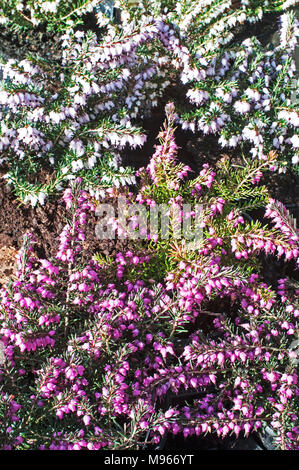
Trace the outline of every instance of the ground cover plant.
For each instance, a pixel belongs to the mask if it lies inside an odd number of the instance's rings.
[[[285,13],[280,18],[280,44],[271,51],[254,37],[241,42],[232,43],[238,24],[257,20],[263,11],[259,4],[255,15],[250,5],[241,1],[241,9],[231,10],[231,2],[211,2],[195,16],[190,12],[194,3],[187,2],[185,6],[169,15],[136,15],[136,20],[124,22],[119,25],[110,22],[100,37],[90,31],[86,32],[69,27],[61,39],[62,55],[61,62],[34,56],[20,61],[11,59],[5,64],[3,88],[0,95],[1,111],[1,163],[8,169],[7,177],[17,196],[24,202],[43,203],[46,197],[61,190],[70,179],[80,175],[91,190],[135,182],[133,170],[122,165],[122,157],[129,147],[141,146],[147,138],[140,126],[142,120],[158,103],[166,88],[175,86],[184,87],[184,101],[176,104],[177,120],[183,128],[207,134],[214,133],[223,147],[240,149],[250,158],[263,159],[274,148],[278,155],[276,166],[282,172],[290,163],[298,167],[298,104],[291,97],[296,88],[295,65],[292,55],[298,38],[298,22],[293,13]],[[278,4],[276,10],[281,10],[285,5]]]
[[[189,436],[246,437],[271,430],[276,449],[299,450],[298,401],[298,292],[299,239],[296,221],[283,202],[274,198],[266,176],[298,171],[298,105],[296,93],[294,52],[298,36],[298,20],[290,9],[296,2],[278,0],[274,2],[205,0],[136,2],[123,0],[114,3],[122,12],[121,23],[97,9],[98,31],[86,29],[82,13],[103,6],[104,2],[9,2],[0,2],[3,25],[26,30],[38,25],[61,35],[61,56],[56,60],[32,54],[23,60],[5,59],[0,95],[0,148],[3,176],[25,212],[26,205],[49,207],[47,198],[62,197],[67,213],[55,253],[42,257],[37,234],[27,233],[18,256],[16,276],[0,290],[0,449],[5,450],[96,450],[153,449],[168,436]],[[179,158],[176,127],[202,138],[212,133],[222,147],[229,150],[212,165],[204,162],[193,170]],[[144,146],[147,136],[141,124],[169,94],[175,98],[165,106],[165,121],[149,162],[137,171],[124,164],[127,151]],[[280,42],[272,47],[247,33],[243,26],[253,24],[267,14],[274,14]],[[90,220],[96,220],[94,236],[100,247],[86,256],[86,231]],[[278,260],[285,267],[266,283],[264,261]],[[104,241],[117,240],[118,251],[101,251]]]

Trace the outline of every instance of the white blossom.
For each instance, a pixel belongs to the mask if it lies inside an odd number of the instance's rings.
[[[241,114],[245,114],[249,112],[250,110],[250,104],[246,101],[237,101],[234,103],[234,107],[236,111],[237,112]]]

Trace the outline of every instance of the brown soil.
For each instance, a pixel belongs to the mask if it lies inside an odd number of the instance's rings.
[[[0,177],[0,283],[5,281],[13,272],[16,251],[22,246],[24,233],[31,232],[35,234],[37,241],[35,248],[38,255],[43,258],[50,258],[55,256],[58,244],[58,237],[66,222],[68,215],[65,209],[64,202],[57,198],[52,197],[47,200],[44,206],[33,208],[28,204],[24,205],[17,201],[13,193],[3,178]],[[189,165],[196,175],[203,163],[207,162],[213,167],[225,151],[219,147],[216,137],[211,135],[204,138],[198,133],[185,132],[178,128],[176,132],[176,141],[179,147],[179,160]],[[160,107],[155,109],[151,117],[142,123],[147,132],[148,140],[142,148],[137,150],[125,149],[123,157],[124,164],[139,168],[148,164],[157,143],[157,135],[164,121],[164,102]],[[280,175],[268,173],[267,179],[263,181],[269,189],[271,196],[283,202],[289,208],[291,213],[299,220],[299,183],[298,178],[289,173]],[[104,255],[112,255],[119,251],[128,250],[128,243],[120,240],[98,240],[95,234],[95,229],[98,219],[94,214],[90,214],[86,228],[86,240],[84,244],[84,260],[91,259],[97,251]],[[229,155],[232,162],[236,162],[240,157],[236,152]],[[253,217],[261,218],[264,211],[258,211]],[[282,267],[274,266],[271,261],[271,270],[278,270]],[[167,96],[163,99],[168,101],[172,97]]]

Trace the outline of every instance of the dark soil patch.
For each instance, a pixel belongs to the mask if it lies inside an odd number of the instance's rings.
[[[60,39],[59,35],[43,31],[42,28],[25,31],[20,31],[18,34],[2,26],[0,29],[0,39],[1,43],[0,50],[1,55],[7,58],[11,58],[22,61],[30,54],[38,55],[44,58],[58,61],[61,60],[61,54]]]

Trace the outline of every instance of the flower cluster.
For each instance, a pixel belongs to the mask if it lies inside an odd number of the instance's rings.
[[[199,2],[195,0],[176,3],[159,0],[150,6],[145,2],[139,1],[139,10],[134,9],[131,14],[140,18],[140,22],[153,15],[160,17],[165,13],[179,31],[179,38],[169,42],[168,48],[175,55],[175,62],[182,84],[187,87],[186,102],[183,107],[180,101],[178,120],[182,128],[207,134],[216,134],[222,147],[240,147],[254,158],[262,159],[274,147],[279,151],[281,158],[280,171],[284,171],[289,160],[295,165],[298,163],[298,107],[295,97],[297,84],[295,63],[293,53],[298,41],[298,22],[293,13],[283,13],[279,21],[279,43],[275,48],[268,44],[264,46],[255,37],[251,37],[240,43],[235,36],[240,27],[259,22],[267,12],[281,12],[293,6],[292,2],[261,2],[249,0],[242,2],[207,0]],[[130,12],[129,3],[124,0],[118,3]],[[188,106],[188,100],[192,106]]]
[[[35,250],[35,234],[27,233],[17,259],[17,278],[0,290],[0,448],[4,450],[82,450],[154,448],[165,435],[200,436],[210,432],[220,438],[245,436],[271,429],[277,449],[298,450],[298,350],[299,284],[284,274],[272,286],[264,281],[263,257],[279,258],[293,276],[299,262],[299,238],[295,220],[284,205],[271,197],[270,189],[263,185],[263,173],[298,164],[298,107],[293,97],[295,73],[294,53],[299,29],[294,13],[286,12],[295,1],[225,0],[139,0],[120,0],[114,4],[122,10],[122,23],[115,22],[102,0],[0,1],[0,23],[26,28],[44,25],[61,33],[61,61],[32,56],[20,61],[6,60],[0,94],[0,161],[9,170],[5,177],[23,203],[44,204],[46,197],[60,190],[70,217],[59,235],[56,252],[50,259],[39,259]],[[229,157],[223,156],[214,167],[204,163],[197,173],[180,161],[174,125],[193,132],[216,135],[222,147],[236,148],[245,159],[232,168]],[[95,252],[87,261],[84,249],[86,221],[110,200],[122,201],[118,215],[104,219],[120,239],[130,239],[131,246],[110,256]],[[127,150],[143,146],[147,137],[140,124],[160,102],[167,87],[178,97],[178,104],[166,104],[166,120],[148,165],[138,171],[122,166]],[[279,14],[279,45],[270,48],[254,37],[239,41],[237,34],[270,12]],[[80,27],[81,17],[97,7],[98,34]],[[255,209],[264,209],[264,217],[256,216]],[[127,186],[137,181],[133,192]]]
[[[12,183],[17,194],[24,202],[30,201],[34,205],[38,202],[43,203],[46,195],[62,189],[63,183],[80,175],[85,181],[85,187],[98,191],[105,187],[129,184],[135,182],[133,169],[121,166],[120,151],[126,147],[142,146],[147,136],[131,121],[138,116],[142,117],[147,111],[149,102],[153,107],[167,85],[163,64],[157,59],[149,63],[138,51],[147,43],[148,48],[160,35],[160,22],[150,21],[141,28],[132,26],[125,35],[113,31],[102,40],[98,40],[95,35],[69,31],[62,36],[62,64],[41,59],[11,60],[4,65],[4,74],[10,78],[4,83],[1,95],[1,114],[2,120],[0,142],[3,163],[8,164],[10,172],[5,176]],[[49,173],[49,182],[41,185],[37,177],[42,167]]]
[[[279,279],[277,291],[263,282],[256,252],[249,249],[247,258],[235,259],[233,242],[236,238],[242,244],[240,230],[251,233],[253,242],[260,239],[261,233],[278,247],[285,246],[294,256],[295,228],[286,219],[283,207],[263,195],[263,189],[253,181],[253,175],[265,170],[265,162],[234,172],[234,178],[241,181],[230,194],[233,174],[226,181],[227,169],[225,161],[214,173],[206,165],[198,177],[186,179],[188,171],[177,162],[173,126],[175,117],[173,104],[166,107],[167,121],[160,135],[160,143],[147,168],[140,172],[141,186],[137,194],[128,193],[128,200],[137,200],[141,206],[176,199],[178,203],[200,201],[204,208],[202,216],[202,244],[191,248],[171,235],[167,240],[154,240],[135,240],[135,250],[117,253],[113,258],[95,257],[86,263],[82,263],[84,228],[89,212],[95,209],[87,192],[82,189],[82,180],[78,179],[64,192],[63,198],[70,212],[70,220],[61,233],[56,257],[48,260],[38,258],[34,251],[34,237],[28,233],[18,259],[18,279],[1,290],[0,331],[1,353],[0,370],[0,420],[1,424],[0,445],[2,449],[90,450],[107,449],[131,449],[157,445],[162,436],[181,433],[185,436],[215,433],[222,438],[227,435],[248,436],[252,431],[262,432],[268,425],[274,430],[276,447],[283,449],[298,449],[298,376],[296,370],[298,355],[296,348],[299,308],[298,301],[299,285],[286,278]],[[281,233],[266,226],[256,227],[245,221],[239,208],[238,198],[247,197],[249,206],[253,207],[257,189],[261,196],[257,205],[268,203],[266,215],[282,226]],[[267,253],[266,246],[258,246]],[[187,401],[182,405],[184,395]]]

